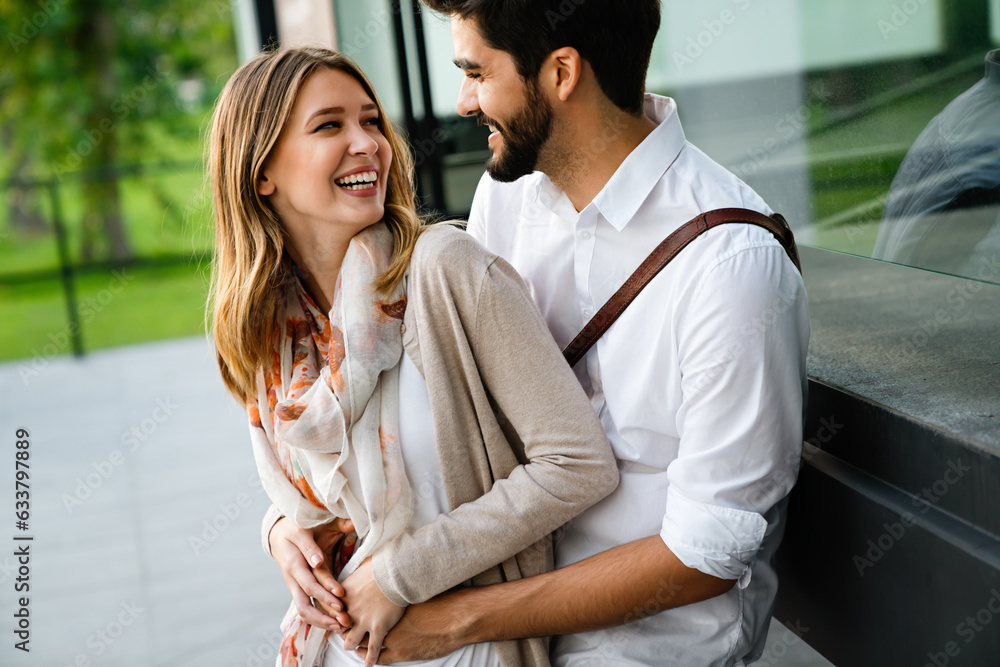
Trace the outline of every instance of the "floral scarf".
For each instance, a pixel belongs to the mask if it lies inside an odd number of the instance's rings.
[[[376,294],[371,282],[389,266],[394,240],[384,223],[377,223],[353,237],[344,259],[329,320],[316,305],[292,270],[277,289],[276,342],[270,361],[258,374],[258,397],[248,403],[253,451],[264,489],[281,512],[302,528],[311,528],[344,516],[353,522],[359,539],[340,575],[347,576],[366,558],[403,531],[409,523],[413,502],[398,445],[398,371],[403,350],[401,324],[406,305],[403,283],[385,298]],[[292,603],[282,622],[281,664],[285,667],[319,667],[329,632],[305,624]],[[329,562],[345,554],[327,555]]]

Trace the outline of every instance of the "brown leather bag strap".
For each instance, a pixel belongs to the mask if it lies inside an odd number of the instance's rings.
[[[649,256],[625,283],[566,347],[562,352],[570,365],[574,366],[601,337],[648,283],[685,247],[699,235],[718,225],[730,223],[746,223],[763,227],[774,235],[785,250],[797,269],[802,272],[792,231],[783,217],[779,214],[769,217],[749,209],[729,208],[714,210],[701,214],[678,229],[657,246]]]

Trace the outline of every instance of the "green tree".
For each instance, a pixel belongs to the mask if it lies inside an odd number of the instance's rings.
[[[132,253],[122,214],[121,193],[115,167],[173,157],[160,150],[156,138],[164,133],[187,131],[197,126],[220,84],[236,66],[230,2],[195,0],[73,0],[0,0],[0,138],[4,152],[1,177],[83,178],[80,258],[126,260]],[[26,225],[37,220],[37,200],[16,193],[7,199],[11,220]]]

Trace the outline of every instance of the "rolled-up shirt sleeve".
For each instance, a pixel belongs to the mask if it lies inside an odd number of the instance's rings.
[[[769,511],[788,494],[795,482],[801,455],[804,400],[807,387],[805,360],[809,330],[805,291],[800,277],[779,246],[764,245],[745,249],[719,261],[690,292],[686,313],[675,322],[683,399],[677,422],[680,438],[678,456],[667,468],[669,487],[661,534],[663,541],[686,566],[723,579],[736,580],[740,589],[749,585],[752,566],[764,538],[775,527],[768,524]]]
[[[660,534],[664,542],[684,565],[722,579],[736,580],[741,588],[745,588],[750,579],[750,566],[756,553],[760,547],[768,524],[759,513],[722,506],[700,503],[687,498],[673,486],[668,491],[667,511]]]

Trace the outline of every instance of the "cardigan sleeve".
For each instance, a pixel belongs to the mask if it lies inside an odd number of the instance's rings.
[[[272,503],[263,517],[261,529],[262,546],[266,555],[273,560],[275,559],[270,550],[269,535],[274,526],[283,516],[277,506]]]
[[[376,583],[389,599],[400,606],[424,601],[523,551],[613,491],[618,485],[618,469],[605,433],[585,393],[559,350],[520,276],[507,262],[488,253],[465,234],[459,239],[455,238],[427,282],[432,289],[419,297],[437,308],[444,301],[454,301],[453,318],[433,317],[434,322],[447,320],[458,350],[437,350],[439,338],[419,339],[426,377],[433,399],[435,383],[447,385],[452,393],[484,391],[495,403],[523,444],[526,464],[514,466],[507,478],[496,480],[485,493],[415,531],[404,533],[372,558]],[[456,373],[449,367],[447,378],[438,378],[432,373],[430,354],[442,354],[466,366],[462,387],[456,387]],[[474,456],[474,453],[455,451],[454,456]],[[470,276],[478,262],[478,274]]]

